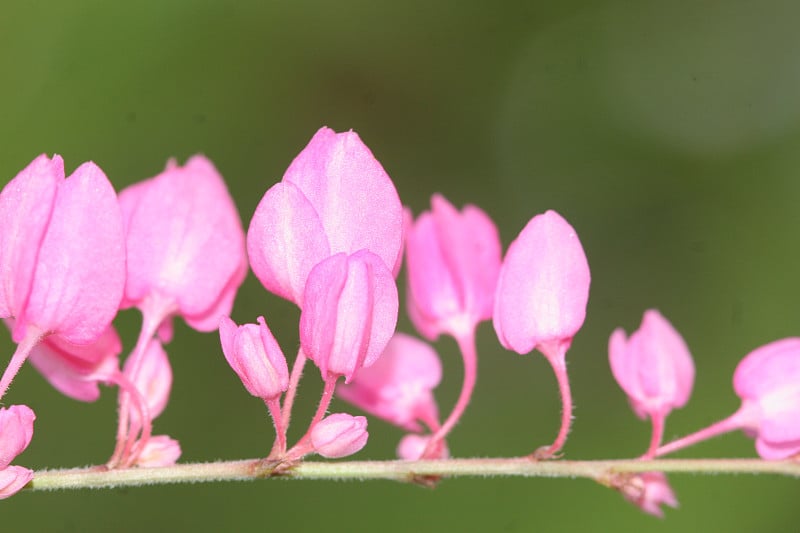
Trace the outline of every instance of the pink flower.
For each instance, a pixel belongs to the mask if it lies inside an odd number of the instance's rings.
[[[337,387],[339,397],[372,414],[410,431],[421,431],[420,420],[432,428],[438,424],[438,409],[432,392],[439,384],[442,372],[441,363],[435,351],[426,343],[403,333],[395,333],[387,345],[383,353],[372,366],[358,370],[350,384]]]
[[[0,197],[0,318],[15,317],[13,336],[15,342],[21,342],[31,326],[41,334],[56,334],[75,344],[87,344],[96,340],[106,329],[117,312],[123,288],[125,255],[121,216],[114,190],[101,170],[94,163],[84,163],[66,180],[62,157],[41,155],[5,186]]]
[[[661,505],[667,505],[673,508],[678,508],[678,502],[664,474],[660,472],[646,472],[639,474],[626,475],[615,481],[615,486],[627,500],[637,506],[646,513],[662,518],[664,515]]]
[[[128,273],[123,307],[139,306],[156,323],[150,327],[156,328],[172,313],[180,314],[191,327],[200,331],[215,331],[221,317],[230,313],[234,297],[246,274],[247,268],[244,246],[244,234],[236,208],[222,178],[209,160],[199,155],[191,158],[183,168],[170,160],[165,171],[155,177],[130,186],[120,193],[120,203],[124,217],[128,259]]]
[[[494,309],[494,326],[502,346],[524,355],[536,348],[549,357],[561,350],[566,351],[572,339],[584,322],[590,282],[590,272],[584,252],[575,230],[556,211],[549,211],[533,218],[509,247],[500,270]]]
[[[297,304],[302,304],[306,281],[312,268],[323,260],[338,253],[351,254],[365,248],[377,255],[387,267],[395,272],[399,269],[402,246],[402,208],[392,181],[355,132],[337,133],[322,127],[286,171],[282,181],[268,190],[257,207],[248,231],[247,248],[252,269],[266,289]]]
[[[289,387],[289,375],[286,360],[280,347],[267,326],[263,317],[258,318],[258,325],[252,324],[237,326],[229,317],[223,317],[220,323],[219,331],[223,352],[229,364],[237,374],[248,391],[254,396],[267,400],[277,398]]]
[[[326,381],[333,376],[345,376],[346,382],[350,382],[355,372],[362,367],[367,367],[375,362],[386,346],[393,333],[397,322],[398,304],[397,290],[393,276],[381,259],[373,253],[363,250],[349,256],[343,253],[336,254],[318,264],[309,275],[305,291],[300,322],[300,337],[302,349],[317,365]]]
[[[102,171],[92,163],[84,163],[66,180],[62,158],[41,155],[5,186],[0,194],[0,318],[14,318],[13,340],[21,345],[3,376],[0,386],[1,397],[33,346],[44,336],[54,334],[73,344],[90,344],[102,335],[117,312],[125,280],[125,252],[121,216],[115,192]]]
[[[650,418],[653,424],[653,436],[646,456],[652,457],[661,441],[664,427],[664,421],[673,408],[683,407],[688,401],[694,383],[694,364],[690,353],[682,337],[658,311],[648,310],[644,315],[640,328],[627,339],[621,328],[614,331],[609,340],[609,358],[613,376],[628,396],[633,409],[641,419]]]
[[[495,291],[501,262],[501,247],[497,230],[490,218],[479,208],[468,204],[460,213],[441,195],[435,194],[431,200],[432,210],[421,214],[406,232],[406,256],[408,276],[408,298],[409,314],[417,329],[429,340],[435,340],[442,331],[458,337],[474,330],[477,324],[492,317]]]
[[[612,372],[618,383],[627,394],[637,415],[642,418],[651,417],[657,414],[665,416],[674,408],[684,407],[690,397],[694,380],[694,364],[690,353],[682,337],[658,311],[648,310],[644,315],[640,328],[627,339],[624,332],[621,328],[614,331],[609,342],[609,356]]]
[[[501,267],[494,306],[494,327],[502,346],[524,355],[535,348],[542,352],[551,364],[559,384],[563,404],[561,428],[555,441],[546,450],[534,452],[533,458],[550,458],[562,448],[566,440],[572,417],[572,404],[565,360],[565,356],[574,336],[582,325],[585,317],[590,281],[589,267],[581,244],[574,229],[556,212],[549,211],[533,218],[509,247]]]
[[[360,416],[353,416],[343,413],[331,414],[313,426],[310,436],[312,445],[317,453],[327,458],[338,458],[351,455],[361,450],[365,445],[368,438],[366,417]]]
[[[32,410],[24,405],[14,405],[8,408],[0,408],[0,499],[7,498],[22,489],[33,478],[33,471],[19,466],[10,466],[11,462],[26,449],[32,439],[33,431],[33,423],[36,417]]]
[[[735,417],[744,431],[756,439],[756,450],[763,459],[784,459],[800,453],[800,338],[787,338],[767,344],[753,351],[742,360],[735,371],[733,382],[735,391],[742,398],[742,407]]]

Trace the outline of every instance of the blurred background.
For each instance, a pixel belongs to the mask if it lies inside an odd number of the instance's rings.
[[[87,159],[99,163],[117,189],[160,172],[169,157],[210,156],[228,182],[246,227],[258,201],[321,125],[357,131],[394,180],[404,202],[418,214],[439,191],[456,204],[477,203],[497,221],[506,246],[533,215],[553,207],[579,231],[594,277],[587,319],[568,356],[576,406],[574,427],[565,451],[570,459],[620,458],[641,455],[649,439],[649,426],[635,417],[607,368],[607,340],[613,328],[637,329],[644,309],[657,307],[684,336],[696,360],[697,376],[692,401],[667,421],[667,438],[685,434],[730,414],[740,403],[730,387],[733,370],[745,353],[771,340],[800,333],[798,229],[800,192],[800,6],[793,2],[518,1],[280,2],[143,1],[132,3],[75,0],[4,3],[0,17],[0,173],[4,184],[41,152],[62,154],[70,171]],[[796,528],[798,481],[774,477],[670,476],[681,505],[662,521],[640,512],[614,492],[585,480],[462,479],[445,481],[434,490],[388,482],[269,481],[76,492],[21,494],[0,504],[3,531],[221,531],[317,530],[378,531],[786,531]],[[181,323],[169,350],[175,373],[172,400],[155,429],[181,440],[184,462],[255,457],[267,454],[273,435],[264,406],[248,395],[223,359],[216,335],[195,333]],[[558,426],[560,402],[551,370],[541,355],[520,356],[501,349],[488,322],[479,329],[479,378],[471,407],[449,439],[456,456],[508,456],[525,454],[552,441]],[[112,452],[117,391],[107,389],[98,403],[83,404],[61,397],[27,364],[13,385],[6,401],[32,405],[38,416],[34,441],[17,462],[34,469],[103,463]],[[297,310],[265,291],[251,274],[240,291],[233,316],[240,323],[264,314],[287,354],[297,348]],[[445,413],[456,400],[462,375],[456,344],[446,337],[436,344],[447,372],[437,395]],[[685,457],[755,457],[753,442],[737,432],[681,453]],[[402,431],[372,419],[370,443],[357,459],[391,458]],[[319,397],[317,370],[310,366],[300,391],[292,437],[298,438]],[[116,321],[130,350],[140,321],[137,311],[125,311]],[[0,347],[9,357],[14,347],[3,333]],[[357,411],[337,401],[334,410]],[[404,317],[399,328],[412,331]]]

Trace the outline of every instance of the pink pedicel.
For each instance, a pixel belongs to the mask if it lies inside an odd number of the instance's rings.
[[[32,439],[33,431],[33,423],[36,417],[33,411],[25,405],[14,405],[7,408],[0,408],[0,499],[7,498],[22,489],[33,478],[33,471],[22,467],[9,465],[13,460],[26,449]]]
[[[337,388],[338,396],[369,413],[407,430],[417,432],[422,430],[419,422],[425,423],[431,431],[438,428],[438,408],[432,392],[440,383],[442,375],[441,363],[434,349],[426,343],[404,333],[395,333],[387,345],[383,353],[371,367],[358,369],[350,384],[340,384]]]
[[[384,350],[395,330],[398,312],[398,298],[396,285],[392,273],[378,256],[365,250],[349,255],[340,253],[326,259],[313,268],[309,275],[305,290],[300,321],[300,337],[302,350],[319,368],[325,381],[342,375],[348,384],[358,369],[372,365]]]
[[[288,387],[289,375],[286,360],[276,340],[267,326],[263,317],[258,317],[258,325],[250,324],[238,326],[228,317],[223,317],[220,323],[219,331],[223,352],[229,364],[239,377],[246,389],[254,396],[267,400],[278,398]]]
[[[496,295],[493,319],[495,330],[502,345],[521,354],[527,354],[535,348],[544,354],[553,368],[558,382],[563,404],[561,428],[555,441],[547,449],[535,452],[531,457],[548,458],[556,454],[566,441],[572,417],[572,405],[565,360],[565,356],[574,336],[583,324],[588,300],[590,277],[589,267],[581,244],[575,231],[570,224],[554,211],[548,211],[533,218],[509,247],[501,267]]]
[[[422,459],[425,454],[425,459],[445,459],[449,458],[449,451],[444,441],[440,441],[434,450],[429,450],[432,436],[428,435],[408,434],[403,437],[397,446],[396,453],[399,459],[407,461],[413,461]]]
[[[221,317],[230,313],[235,295],[245,276],[247,267],[244,244],[244,234],[236,207],[219,173],[207,158],[199,155],[191,157],[183,168],[171,160],[163,172],[157,176],[128,187],[119,194],[123,214],[127,244],[128,264],[123,307],[136,307],[153,314],[159,325],[170,315],[177,314],[183,317],[190,326],[199,331],[212,331],[217,329]]]
[[[156,435],[149,438],[146,444],[142,450],[136,462],[136,466],[147,468],[164,467],[174,465],[180,457],[182,452],[179,443],[175,440],[165,435]]]
[[[376,254],[395,275],[400,266],[402,246],[402,207],[394,185],[380,164],[354,132],[337,133],[323,126],[315,135],[286,171],[282,180],[267,191],[259,204],[251,221],[247,236],[247,249],[253,271],[267,290],[301,306],[308,275],[314,266],[331,255],[342,253],[351,254],[364,248]]]
[[[0,382],[0,398],[4,394],[32,347],[46,335],[56,335],[73,344],[89,344],[97,340],[108,327],[118,309],[125,280],[125,251],[121,213],[114,190],[104,174],[94,163],[84,163],[65,180],[63,161],[59,156],[40,155],[5,186],[0,194],[0,318],[15,318],[12,339],[20,344]]]
[[[498,232],[492,220],[479,208],[468,204],[460,212],[441,195],[435,194],[431,200],[431,211],[424,212],[406,229],[406,258],[408,277],[408,300],[409,314],[417,330],[429,340],[435,340],[443,332],[459,338],[472,333],[478,323],[492,317],[495,291],[500,268],[502,252]]]
[[[354,454],[364,447],[368,438],[366,417],[360,416],[353,416],[343,413],[336,413],[328,416],[315,424],[310,434],[311,443],[315,452],[327,458],[340,458]]]
[[[693,360],[684,339],[658,311],[648,310],[644,314],[640,328],[627,337],[621,328],[614,331],[609,340],[609,358],[612,372],[617,382],[627,395],[633,410],[642,419],[651,418],[653,425],[653,434],[647,456],[652,456],[660,444],[663,433],[664,420],[673,409],[683,407],[691,395],[695,372]]]
[[[639,474],[622,474],[612,482],[612,486],[618,490],[629,501],[647,513],[660,518],[665,517],[661,505],[667,505],[673,508],[678,508],[678,502],[664,474],[660,472],[646,472]]]
[[[742,406],[736,416],[745,432],[756,439],[756,451],[764,459],[784,459],[800,453],[800,338],[787,338],[770,343],[753,351],[742,360],[736,369],[733,380],[734,390],[742,398]]]

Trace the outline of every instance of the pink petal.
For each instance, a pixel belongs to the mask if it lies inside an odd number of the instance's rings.
[[[494,326],[501,344],[505,347],[524,354],[535,348],[555,344],[569,344],[582,325],[585,317],[590,281],[589,267],[582,247],[575,231],[560,215],[552,210],[533,218],[510,246],[500,271],[494,310]]]
[[[363,250],[350,256],[337,254],[318,264],[310,273],[305,290],[300,325],[301,344],[305,352],[318,366],[326,378],[329,374],[344,375],[347,383],[358,368],[371,365],[382,352],[394,332],[397,319],[398,302],[397,291],[393,276],[381,259],[372,253]]]
[[[128,262],[128,276],[125,292],[125,306],[141,306],[144,299],[153,294],[174,300],[179,312],[194,327],[207,331],[215,329],[221,315],[230,312],[234,295],[244,276],[244,235],[236,208],[222,178],[209,160],[202,156],[193,156],[183,168],[172,164],[156,177],[126,189],[119,196],[126,223]]]
[[[352,132],[336,133],[331,129],[323,127],[315,135],[286,171],[282,181],[298,186],[318,214],[328,238],[331,254],[342,252],[352,253],[362,249],[367,249],[379,256],[388,268],[393,268],[398,262],[402,247],[402,207],[394,185],[382,167],[356,133]]]
[[[410,461],[415,461],[420,459],[427,448],[431,435],[427,435],[407,434],[402,438],[397,447],[396,451],[397,455],[401,460]],[[441,442],[441,444],[438,457],[428,457],[428,459],[445,459],[449,458],[449,451],[445,443]]]
[[[122,349],[121,341],[113,326],[109,326],[96,342],[88,345],[74,345],[57,336],[49,336],[33,348],[29,357],[31,363],[59,392],[78,401],[91,402],[96,401],[100,394],[97,380],[91,379],[92,373],[109,374],[117,370],[119,365],[118,356]]]
[[[182,452],[179,442],[165,435],[157,435],[150,438],[136,461],[137,466],[147,468],[153,468],[171,466],[175,464],[180,457]]]
[[[358,369],[350,385],[338,385],[337,392],[338,396],[369,413],[382,418],[411,431],[420,431],[418,419],[430,424],[432,418],[436,418],[438,410],[431,391],[439,385],[442,373],[441,363],[437,354],[430,345],[404,333],[395,333],[387,345],[383,353],[371,367]]]
[[[28,447],[33,435],[33,423],[36,417],[33,411],[28,407],[24,405],[12,405],[11,407],[5,408],[0,408],[0,469],[4,469],[20,454]]]
[[[9,466],[4,469],[0,470],[0,499],[5,499],[15,494],[25,487],[35,475],[33,471],[23,467],[17,466]]]
[[[64,178],[63,160],[57,155],[51,160],[44,154],[38,157],[5,186],[0,194],[0,318],[16,317],[25,309],[36,267],[40,246],[47,228],[55,200],[57,188]],[[14,341],[19,342],[24,336],[24,331],[14,334]],[[25,324],[20,326],[24,330]]]
[[[114,190],[101,170],[92,163],[85,163],[59,185],[48,227],[40,246],[35,274],[24,315],[24,322],[35,324],[41,330],[61,335],[68,341],[78,344],[87,344],[96,340],[105,330],[117,312],[125,280],[125,251],[121,215]],[[18,328],[23,317],[17,317]]]
[[[314,207],[293,183],[278,183],[269,189],[261,200],[251,221],[247,236],[247,249],[252,270],[267,290],[300,305],[308,273],[316,264],[330,255],[330,246],[321,221]]]
[[[238,326],[229,318],[223,317],[219,325],[220,338],[223,352],[229,364],[239,377],[247,390],[254,396],[265,399],[274,399],[287,389],[289,384],[289,375],[286,360],[277,342],[262,317],[258,318],[259,325],[249,324]]]
[[[172,370],[167,355],[159,341],[154,338],[149,342],[141,359],[138,373],[133,381],[136,388],[142,395],[146,403],[151,420],[155,419],[162,413],[168,403],[173,377]],[[123,372],[131,379],[131,366],[133,359],[129,358],[126,362]],[[134,420],[138,420],[138,411],[131,410],[131,416]]]

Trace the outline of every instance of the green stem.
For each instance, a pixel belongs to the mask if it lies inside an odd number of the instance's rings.
[[[402,481],[410,481],[421,476],[454,477],[545,477],[588,478],[596,481],[606,479],[610,474],[652,471],[704,474],[768,474],[800,477],[800,460],[766,461],[758,459],[662,459],[645,461],[636,459],[595,461],[532,461],[527,458],[493,458],[489,459],[459,459],[412,461],[303,462],[287,470],[284,465],[259,459],[205,463],[181,464],[167,467],[118,469],[110,470],[100,467],[60,470],[45,470],[36,472],[28,488],[35,491],[45,490],[101,488],[186,483],[249,480],[270,477],[277,467],[276,477],[300,479],[363,480],[380,479]]]

